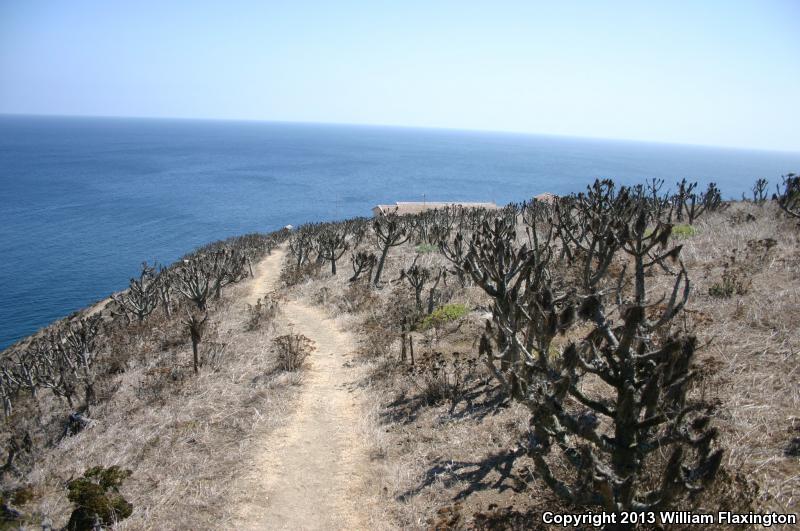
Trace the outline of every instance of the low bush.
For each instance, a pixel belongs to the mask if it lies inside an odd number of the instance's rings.
[[[125,479],[131,475],[131,471],[115,466],[104,468],[99,466],[88,469],[82,477],[72,480],[68,484],[68,498],[75,506],[66,527],[67,531],[89,531],[105,526],[113,525],[131,515],[133,506],[119,493],[119,489]]]
[[[419,327],[422,330],[427,330],[431,328],[438,328],[446,324],[460,319],[468,314],[469,310],[465,305],[457,303],[448,304],[438,308],[421,320]]]
[[[697,230],[694,226],[686,224],[679,224],[672,227],[671,234],[673,238],[679,239],[683,239],[691,237],[697,234]]]
[[[319,275],[321,268],[321,263],[309,262],[300,266],[292,265],[287,265],[281,272],[280,279],[283,284],[288,287],[294,286],[302,283],[310,279],[315,278]]]
[[[360,348],[361,355],[367,358],[384,357],[388,356],[392,350],[393,343],[401,337],[402,329],[410,323],[417,323],[419,316],[413,297],[408,290],[396,285],[383,304],[367,308],[369,311],[362,321]]]
[[[258,299],[255,305],[247,305],[247,318],[245,327],[247,331],[254,331],[273,321],[278,311],[278,300],[272,297],[266,296],[262,299]]]
[[[340,301],[337,301],[338,308],[349,313],[359,313],[375,305],[378,298],[371,286],[371,284],[363,282],[355,282],[349,284],[345,290],[344,295]]]
[[[203,365],[207,365],[215,372],[221,368],[225,359],[225,355],[228,344],[219,342],[207,342],[203,358]]]
[[[415,385],[419,390],[424,401],[429,404],[435,404],[445,400],[449,402],[449,410],[451,414],[454,410],[457,404],[462,400],[468,384],[474,380],[477,362],[475,357],[464,357],[458,352],[453,353],[450,360],[439,351],[430,355],[423,356],[417,364],[410,368],[410,374]]]
[[[746,242],[746,247],[745,260],[752,266],[758,266],[757,269],[765,263],[768,259],[772,257],[774,248],[779,244],[775,238],[764,238],[762,239],[751,239]]]
[[[301,334],[289,334],[277,337],[272,341],[278,355],[278,365],[282,371],[296,371],[300,369],[308,357],[315,349],[314,342],[307,337]]]
[[[739,211],[732,214],[728,219],[729,223],[733,226],[740,225],[746,223],[751,223],[756,221],[757,219],[752,213]]]
[[[719,281],[712,284],[709,288],[708,292],[710,296],[718,298],[729,298],[735,295],[741,296],[748,293],[751,285],[751,281],[745,278],[742,273],[733,268],[726,265]]]
[[[427,254],[431,253],[438,252],[438,247],[435,245],[427,243],[423,243],[416,246],[415,249],[418,254]]]
[[[25,505],[34,499],[34,493],[32,487],[28,486],[20,486],[18,487],[0,491],[0,530],[12,530],[23,529],[24,519],[22,512],[16,509]]]
[[[670,234],[673,237],[677,239],[683,239],[688,238],[697,234],[697,229],[693,225],[687,224],[677,224],[672,227]],[[655,229],[649,228],[645,230],[645,236],[648,237],[652,236]]]

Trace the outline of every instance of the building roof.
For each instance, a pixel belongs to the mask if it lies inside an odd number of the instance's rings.
[[[493,202],[396,202],[395,204],[389,205],[376,205],[372,210],[374,215],[393,213],[401,215],[410,214],[414,214],[435,209],[441,209],[449,207],[476,208],[481,208],[491,210],[497,209],[497,205]]]
[[[560,196],[547,192],[534,196],[534,199],[546,203],[556,203],[559,197]]]

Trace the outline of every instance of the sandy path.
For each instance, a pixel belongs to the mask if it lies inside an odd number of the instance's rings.
[[[271,254],[266,257],[256,264],[253,271],[254,277],[251,283],[251,288],[248,294],[244,300],[245,303],[253,305],[267,293],[275,289],[279,279],[281,267],[285,254],[285,248],[282,246],[273,250]]]
[[[363,501],[363,482],[368,462],[356,429],[360,416],[359,397],[348,389],[354,377],[345,365],[347,356],[354,348],[353,338],[347,333],[339,330],[323,311],[298,301],[290,300],[281,305],[283,315],[293,330],[312,339],[317,347],[304,374],[303,390],[297,408],[285,426],[270,434],[262,443],[243,486],[249,494],[238,512],[236,529],[366,529],[367,525],[359,510],[359,498]],[[284,252],[277,251],[259,264],[251,297],[253,301],[275,285]]]

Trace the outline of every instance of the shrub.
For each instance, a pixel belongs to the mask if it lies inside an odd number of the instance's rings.
[[[712,284],[709,288],[708,292],[710,296],[718,298],[731,298],[734,294],[740,296],[748,293],[751,283],[749,280],[744,279],[738,271],[726,265],[721,277],[721,280]]]
[[[247,318],[245,327],[247,331],[253,331],[259,329],[262,325],[270,323],[275,317],[278,311],[278,301],[274,298],[265,296],[262,303],[262,299],[258,299],[255,305],[247,305]]]
[[[763,238],[765,239],[751,240],[746,241],[746,254],[745,258],[747,263],[760,266],[764,264],[765,262],[772,254],[773,249],[777,246],[778,242],[772,238]]]
[[[315,348],[312,340],[301,334],[289,334],[277,337],[272,341],[278,353],[278,364],[281,369],[285,371],[295,371],[300,369],[307,358]]]
[[[221,368],[225,358],[225,355],[228,344],[219,342],[206,342],[206,350],[203,361],[204,365],[208,365],[213,371],[217,371]]]
[[[12,490],[11,495],[11,502],[17,506],[21,506],[25,505],[34,499],[34,492],[33,487],[28,485],[18,487]]]
[[[688,238],[695,235],[698,232],[694,226],[686,224],[679,224],[672,227],[671,234],[674,238],[679,239],[683,239]]]
[[[131,471],[115,466],[104,468],[99,466],[88,469],[82,477],[72,480],[68,484],[68,499],[76,506],[71,515],[66,529],[70,531],[88,531],[97,528],[96,524],[105,525],[112,525],[128,517],[132,512],[132,506],[119,492],[119,488],[124,480],[131,475]]]
[[[12,530],[23,529],[24,519],[23,513],[15,508],[28,504],[34,497],[33,487],[29,486],[20,486],[4,491],[0,491],[0,530]]]
[[[733,226],[740,225],[746,223],[750,223],[756,221],[757,218],[752,214],[748,212],[743,212],[739,211],[732,214],[728,219],[729,223]]]
[[[182,387],[185,376],[181,370],[175,366],[161,366],[146,371],[139,382],[134,388],[135,395],[141,400],[148,404],[152,403],[165,404],[168,397],[179,391]]]
[[[685,224],[677,224],[672,227],[670,234],[673,237],[677,239],[683,239],[688,238],[697,234],[697,230],[693,225]],[[655,231],[653,228],[647,228],[644,233],[645,237],[651,237]]]
[[[458,403],[463,397],[467,386],[474,378],[477,362],[475,357],[463,358],[459,352],[452,353],[452,359],[448,360],[440,351],[430,355],[425,356],[414,366],[409,370],[414,383],[421,393],[422,398],[429,404],[435,404],[443,400],[449,401],[449,410],[451,414]]]
[[[342,310],[349,313],[358,313],[373,306],[376,302],[378,298],[368,283],[350,283],[344,292],[344,298],[336,305]]]
[[[457,320],[467,315],[469,311],[465,305],[456,303],[443,306],[434,310],[431,314],[424,317],[420,323],[420,329],[425,330],[432,328],[437,328],[443,325]]]
[[[304,282],[309,279],[317,277],[320,273],[321,263],[309,262],[302,265],[287,265],[281,272],[280,279],[283,284],[288,287],[294,286]]]
[[[413,298],[408,291],[397,284],[381,306],[371,306],[362,324],[361,354],[366,357],[387,357],[391,351],[393,342],[400,337],[404,324],[416,323],[419,317]]]
[[[375,312],[366,317],[362,325],[361,336],[362,337],[360,351],[361,355],[368,358],[377,357],[385,357],[389,355],[391,348],[396,336],[396,332],[387,329],[383,318]]]
[[[427,254],[439,251],[438,250],[438,247],[435,245],[427,243],[423,243],[416,246],[415,249],[418,254]]]

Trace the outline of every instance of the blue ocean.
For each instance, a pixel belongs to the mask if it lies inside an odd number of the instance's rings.
[[[500,204],[524,199],[545,191],[561,194],[579,190],[598,177],[612,177],[622,183],[635,183],[654,176],[672,183],[683,177],[703,182],[716,181],[726,197],[740,197],[759,176],[776,183],[782,174],[800,170],[800,154],[513,134],[385,127],[218,121],[0,116],[0,349],[47,324],[125,287],[143,260],[169,263],[203,243],[242,233],[273,230],[288,224],[368,215],[376,203],[430,200],[494,201]]]

